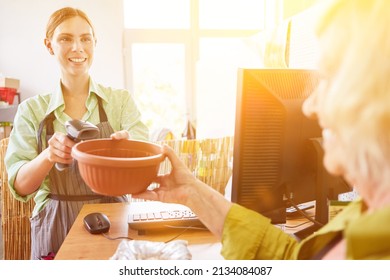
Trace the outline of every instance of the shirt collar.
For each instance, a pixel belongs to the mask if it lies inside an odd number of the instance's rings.
[[[369,213],[363,213],[360,218],[352,221],[347,227],[344,233],[347,241],[347,258],[353,259],[376,258],[380,256],[388,256],[388,252],[390,252],[390,227],[388,222],[390,219],[390,206]]]
[[[49,105],[47,109],[46,114],[47,115],[58,109],[62,112],[64,112],[63,111],[65,107],[61,86],[61,82],[60,80],[56,88],[56,89],[52,95],[52,97],[50,100]],[[91,98],[91,93],[93,93],[100,97],[102,99],[107,102],[108,98],[106,94],[102,89],[100,85],[95,82],[92,78],[90,78],[89,87],[89,97],[87,98]]]
[[[98,96],[103,100],[107,102],[108,102],[108,98],[107,95],[99,84],[98,84],[91,78],[90,77],[89,91],[90,93],[94,93]]]
[[[64,101],[62,93],[61,84],[61,82],[60,81],[57,85],[56,89],[52,95],[52,96],[50,99],[50,100],[46,113],[46,115],[48,115],[57,109],[58,109],[59,107],[62,112],[64,109]]]

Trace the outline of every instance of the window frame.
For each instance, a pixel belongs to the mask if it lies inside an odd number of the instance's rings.
[[[189,29],[138,29],[124,28],[123,41],[124,71],[124,79],[126,88],[134,93],[134,78],[132,66],[132,48],[133,44],[148,43],[168,43],[183,44],[185,55],[185,97],[187,108],[186,108],[188,119],[196,126],[197,113],[196,102],[196,63],[199,57],[199,46],[202,38],[242,38],[254,36],[265,29],[272,27],[282,21],[282,14],[283,0],[264,0],[264,4],[263,29],[203,29],[199,28],[199,0],[190,0],[190,25]]]

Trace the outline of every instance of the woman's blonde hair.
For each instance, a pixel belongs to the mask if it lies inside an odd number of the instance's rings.
[[[84,19],[91,27],[93,36],[96,41],[95,31],[91,21],[85,12],[81,11],[80,9],[69,7],[65,7],[56,11],[51,15],[47,24],[46,31],[46,38],[48,39],[52,39],[55,29],[63,22],[68,19],[78,16]]]
[[[321,102],[319,114],[324,123],[337,133],[345,147],[347,159],[347,170],[356,174],[360,174],[371,180],[383,180],[385,168],[389,168],[390,150],[390,13],[390,0],[339,0],[332,6],[319,22],[317,32],[320,42],[322,57],[320,68],[325,69],[325,80],[327,84],[323,92],[319,93]]]

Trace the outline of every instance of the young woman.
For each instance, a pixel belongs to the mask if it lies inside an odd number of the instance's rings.
[[[141,198],[179,203],[189,206],[215,235],[221,238],[223,256],[228,259],[390,259],[390,81],[390,67],[387,61],[390,56],[390,0],[341,0],[335,2],[319,23],[318,32],[321,55],[319,70],[323,77],[322,85],[318,89],[304,104],[304,111],[308,117],[316,114],[323,129],[324,163],[328,171],[336,175],[343,175],[350,184],[356,187],[361,199],[353,202],[326,225],[311,236],[300,242],[272,225],[266,217],[225,200],[223,196],[193,177],[170,148],[164,146],[164,151],[172,163],[173,168],[172,173],[159,177],[160,188],[137,195]]]
[[[6,157],[6,163],[11,191],[18,200],[26,201],[34,197],[35,205],[31,220],[32,259],[40,259],[51,253],[57,252],[81,208],[84,203],[123,201],[123,197],[106,197],[93,193],[81,178],[77,166],[70,155],[75,142],[67,138],[64,123],[72,119],[87,121],[98,126],[100,133],[99,138],[110,137],[115,139],[128,138],[148,140],[148,129],[140,120],[140,113],[129,91],[105,87],[95,82],[88,73],[93,61],[96,44],[95,32],[90,20],[84,12],[75,8],[66,7],[53,13],[48,21],[44,43],[48,51],[59,63],[61,74],[59,85],[56,91],[50,94],[33,96],[20,104],[14,122],[14,127],[10,137]],[[70,166],[63,170],[56,168],[56,163],[67,164]]]

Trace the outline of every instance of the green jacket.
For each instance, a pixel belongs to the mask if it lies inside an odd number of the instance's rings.
[[[253,211],[247,209],[236,204],[231,208],[225,222],[222,239],[222,254],[225,259],[266,259],[270,260],[291,259],[316,259],[316,256],[337,236],[342,234],[346,241],[346,259],[390,259],[390,206],[369,214],[363,212],[364,204],[360,199],[351,203],[327,224],[315,233],[300,242],[290,235],[271,224],[269,219]]]

